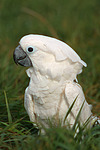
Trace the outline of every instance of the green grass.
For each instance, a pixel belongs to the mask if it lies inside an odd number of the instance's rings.
[[[74,132],[70,130],[69,131],[64,128],[59,127],[57,128],[52,127],[46,131],[46,136],[41,135],[37,137],[36,131],[33,127],[29,120],[28,116],[23,106],[24,92],[28,84],[29,80],[25,72],[26,68],[20,66],[16,66],[14,62],[12,57],[14,49],[18,44],[19,40],[22,36],[27,34],[32,33],[42,34],[55,37],[60,39],[64,41],[70,45],[80,56],[88,65],[88,67],[83,69],[83,73],[78,77],[79,83],[81,84],[86,95],[86,98],[89,103],[93,104],[93,112],[98,115],[100,115],[100,50],[100,10],[99,12],[100,0],[83,0],[85,1],[77,0],[27,0],[29,1],[21,0],[8,0],[1,0],[0,3],[0,149],[11,149],[18,150],[22,149],[26,150],[27,149],[31,150],[36,149],[51,149],[81,150],[85,149],[98,150],[100,149],[100,126],[95,127],[92,129],[85,132],[81,132],[77,137],[78,138],[73,138]],[[83,134],[84,138],[82,140]]]

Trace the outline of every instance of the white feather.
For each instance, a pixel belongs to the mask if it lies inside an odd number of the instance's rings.
[[[55,55],[57,61],[61,61],[66,59],[68,58],[73,62],[78,62],[82,64],[82,65],[86,67],[87,65],[78,55],[72,48],[65,43],[61,41],[51,37],[41,35],[29,34],[31,35],[27,35],[23,37],[20,41],[20,44],[23,48],[24,50],[26,46],[33,44],[35,47],[35,45],[41,49],[42,50],[53,54],[54,55]]]

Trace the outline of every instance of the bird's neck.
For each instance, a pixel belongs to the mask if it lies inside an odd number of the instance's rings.
[[[36,71],[35,71],[31,68],[30,68],[26,71],[28,76],[30,77],[29,88],[32,92],[32,93],[39,94],[37,93],[41,94],[40,93],[43,95],[44,94],[45,96],[49,94],[47,93],[51,93],[55,91],[56,89],[57,91],[57,88],[61,89],[62,92],[62,88],[60,87],[63,87],[65,85],[66,81],[61,80],[59,81],[52,79],[45,75],[42,75],[40,72]]]

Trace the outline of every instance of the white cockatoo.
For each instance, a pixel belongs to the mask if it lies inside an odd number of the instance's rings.
[[[88,126],[92,126],[94,117],[93,116],[91,110],[91,106],[86,102],[84,94],[81,87],[77,82],[77,75],[81,73],[82,72],[82,68],[83,66],[87,66],[86,64],[78,55],[72,48],[65,43],[61,41],[51,37],[40,35],[31,34],[23,37],[21,39],[19,43],[19,46],[15,49],[14,54],[14,61],[18,64],[22,65],[23,66],[30,67],[27,71],[26,69],[27,74],[30,79],[29,86],[26,88],[25,93],[24,105],[29,117],[32,122],[36,122],[43,125],[48,128],[49,126],[48,120],[54,120],[55,124],[60,120],[62,125],[70,125],[70,127],[72,127],[83,103],[84,101],[84,104],[80,114],[79,121],[81,125],[85,123],[88,119],[89,117],[91,118],[90,122]],[[70,113],[64,122],[65,117],[67,112],[69,108],[72,104],[75,99],[76,98],[77,98],[73,107]]]

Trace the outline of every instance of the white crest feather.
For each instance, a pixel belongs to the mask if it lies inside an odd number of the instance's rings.
[[[68,58],[73,62],[78,62],[82,64],[82,65],[86,67],[87,65],[78,55],[72,48],[65,43],[61,41],[51,37],[41,35],[29,34],[31,35],[27,35],[23,37],[20,41],[20,45],[24,48],[25,48],[25,46],[30,44],[32,43],[37,46],[41,47],[41,50],[46,51],[49,53],[51,53],[55,56],[57,61],[61,61],[66,59]]]

